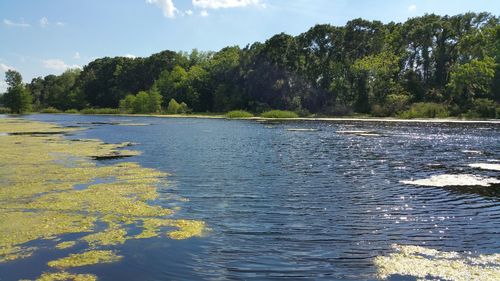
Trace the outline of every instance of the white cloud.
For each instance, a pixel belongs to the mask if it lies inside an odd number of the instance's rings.
[[[265,7],[265,5],[261,3],[261,0],[192,0],[192,3],[194,7],[205,9],[231,8],[244,7],[252,5],[258,6]]]
[[[5,25],[15,27],[30,27],[30,24],[24,22],[24,20],[23,20],[20,22],[14,22],[10,20],[6,19],[4,19],[3,22]]]
[[[0,72],[5,72],[9,70],[9,69],[14,70],[14,68],[3,63],[0,63]]]
[[[125,54],[124,57],[134,59],[138,57],[132,54]]]
[[[56,26],[58,26],[62,27],[66,25],[64,22],[56,22]]]
[[[153,4],[159,7],[162,11],[164,16],[170,18],[174,18],[177,13],[179,13],[178,9],[175,7],[172,0],[146,0],[146,3],[151,4]]]
[[[417,7],[415,4],[413,4],[409,6],[408,9],[409,12],[413,12],[416,11]]]
[[[4,80],[6,70],[7,72],[10,68],[10,70],[15,70],[14,68],[10,66],[3,63],[0,63],[0,93],[5,93],[8,87],[7,83]]]
[[[205,10],[203,10],[200,12],[200,16],[205,17],[207,17],[209,15],[207,11]]]
[[[191,10],[186,10],[185,13],[186,15],[191,16],[193,13],[193,11]]]
[[[80,59],[81,57],[79,52],[75,52],[74,56],[72,57],[75,59]]]
[[[47,18],[46,17],[42,17],[39,21],[40,26],[43,28],[44,28],[49,25],[49,22]]]
[[[0,80],[0,94],[3,93],[7,92],[8,85],[7,84],[4,80]]]
[[[68,69],[80,68],[81,69],[82,67],[78,65],[70,65],[66,64],[63,60],[59,59],[46,59],[48,60],[43,60],[43,66],[46,68],[58,71],[64,71]]]

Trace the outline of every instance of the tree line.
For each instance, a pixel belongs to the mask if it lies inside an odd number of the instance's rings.
[[[500,92],[500,31],[499,18],[488,13],[467,13],[453,16],[442,16],[431,14],[409,19],[403,23],[372,21],[357,19],[349,21],[345,26],[317,25],[300,35],[277,34],[263,43],[257,42],[242,48],[235,46],[224,48],[217,52],[182,52],[164,51],[144,58],[108,57],[93,60],[81,70],[68,70],[62,74],[35,78],[28,84],[20,86],[8,80],[9,89],[3,98],[3,103],[9,106],[11,93],[20,87],[30,94],[34,110],[51,107],[61,110],[91,108],[120,108],[128,112],[161,112],[174,100],[183,112],[224,112],[237,109],[259,112],[274,109],[295,111],[301,115],[340,115],[363,113],[378,116],[391,116],[423,110],[458,116],[468,114],[478,117],[494,117],[499,114]]]

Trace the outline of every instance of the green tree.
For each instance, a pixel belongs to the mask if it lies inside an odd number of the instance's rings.
[[[368,101],[371,104],[382,104],[386,101],[386,97],[390,94],[394,94],[395,92],[399,92],[399,86],[395,80],[399,71],[399,58],[391,52],[382,52],[378,54],[367,56],[356,61],[353,66],[353,69],[362,75],[366,75],[369,94]]]
[[[20,73],[14,70],[8,70],[5,74],[5,80],[8,86],[7,92],[4,95],[3,99],[6,106],[10,108],[11,112],[20,114],[31,110],[31,106],[32,98],[30,93],[22,82],[22,77]]]
[[[134,95],[128,94],[124,99],[120,100],[119,105],[120,110],[124,112],[130,113],[134,113],[134,109],[135,99],[136,99]]]
[[[149,91],[148,95],[147,108],[148,113],[157,113],[161,112],[162,97],[159,92],[155,89],[153,87],[153,89]]]
[[[187,93],[187,85],[188,75],[186,71],[183,67],[177,65],[170,71],[166,70],[161,73],[158,78],[154,83],[152,88],[156,89],[160,93],[163,98],[163,101],[169,101],[172,99],[177,99],[184,98]]]
[[[134,113],[140,113],[144,114],[145,113],[149,113],[148,102],[149,104],[149,97],[148,93],[144,91],[140,91],[135,97],[135,99],[133,103],[133,109]]]
[[[179,103],[174,99],[171,99],[168,104],[167,111],[167,113],[172,114],[176,114],[180,113],[180,109],[181,107]]]
[[[471,106],[475,98],[480,98],[493,99],[493,96],[491,92],[491,86],[495,75],[496,65],[494,59],[490,57],[487,57],[482,60],[475,59],[468,63],[456,66],[452,72],[450,81],[448,85],[448,89],[451,93],[453,100],[465,109]]]

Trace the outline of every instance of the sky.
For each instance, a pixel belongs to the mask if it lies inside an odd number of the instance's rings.
[[[238,45],[243,47],[257,41],[262,42],[274,35],[283,32],[293,35],[298,35],[316,24],[344,25],[347,21],[357,18],[387,22],[403,22],[409,18],[431,13],[453,15],[470,11],[479,12],[485,11],[500,16],[500,0],[278,0],[0,0],[0,93],[5,91],[4,72],[11,68],[21,72],[26,83],[35,77],[61,73],[69,68],[80,68],[97,58],[107,56],[144,57],[163,50],[190,51],[195,48],[205,51],[216,51],[226,46]]]

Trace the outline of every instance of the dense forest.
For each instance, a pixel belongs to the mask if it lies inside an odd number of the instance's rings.
[[[189,53],[165,51],[143,58],[107,57],[94,60],[82,69],[71,69],[62,74],[36,78],[24,86],[31,96],[34,111],[50,107],[62,110],[93,108],[118,108],[130,112],[159,112],[175,100],[185,111],[202,112],[224,112],[236,109],[242,109],[257,113],[272,109],[292,110],[302,115],[342,115],[361,113],[377,116],[393,116],[405,113],[411,118],[412,111],[428,111],[437,116],[452,116],[495,117],[499,115],[500,91],[500,26],[498,17],[487,13],[467,13],[454,16],[427,15],[409,19],[404,23],[387,23],[355,19],[340,27],[325,24],[316,26],[297,36],[279,33],[263,43],[257,42],[242,48],[236,46],[224,48],[217,52],[202,52],[195,50]],[[3,98],[4,105],[9,105],[10,98],[9,91],[19,86],[12,83]]]

